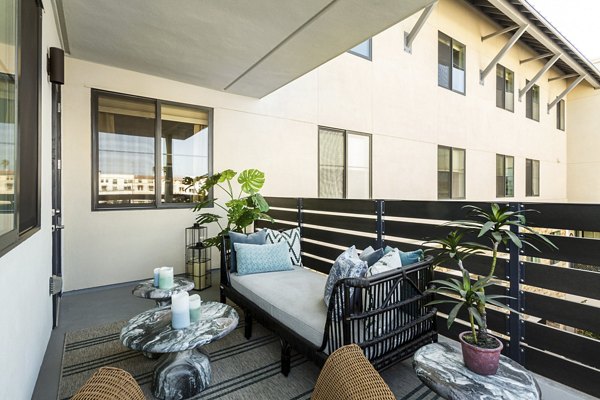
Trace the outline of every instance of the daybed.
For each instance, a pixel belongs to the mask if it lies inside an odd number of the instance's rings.
[[[221,266],[220,301],[224,302],[229,299],[241,307],[245,315],[245,337],[250,338],[252,334],[252,320],[255,319],[278,335],[282,345],[281,362],[281,372],[287,376],[290,370],[290,352],[292,347],[319,365],[323,364],[330,353],[345,345],[353,343],[359,346],[376,369],[381,369],[390,364],[412,356],[415,351],[423,345],[437,341],[435,318],[435,308],[425,306],[431,298],[422,294],[432,276],[431,258],[399,269],[363,278],[349,278],[338,280],[334,286],[328,308],[324,303],[323,296],[327,275],[313,270],[309,266],[295,267],[290,271],[271,272],[245,275],[230,273],[232,259],[228,236],[222,242]]]

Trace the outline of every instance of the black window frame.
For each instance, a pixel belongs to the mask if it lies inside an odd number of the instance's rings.
[[[0,236],[0,257],[16,247],[41,229],[41,162],[42,68],[42,26],[43,6],[40,0],[18,0],[17,5],[16,19],[17,23],[16,36],[17,44],[16,51],[18,55],[17,60],[17,97],[15,169],[13,204],[14,225],[13,229]]]
[[[444,88],[453,92],[466,96],[467,83],[466,70],[466,46],[465,44],[442,32],[438,30],[438,41],[437,39],[438,47],[438,87]],[[453,49],[455,43],[460,45],[463,47],[464,59],[464,69],[462,69],[464,73],[464,84],[463,91],[460,91],[453,89],[453,79],[454,57]],[[448,78],[449,85],[448,87],[440,84],[439,74],[440,56],[440,37],[444,37],[446,39],[450,42],[449,51],[449,58],[450,62],[449,69],[449,80]]]
[[[526,118],[539,122],[540,120],[540,87],[535,84],[526,92],[526,99],[525,103],[526,107]],[[537,116],[533,114],[534,106],[534,93],[537,89]],[[530,83],[527,79],[526,84]]]
[[[526,197],[540,197],[540,182],[541,178],[540,173],[540,160],[526,159]],[[533,173],[534,169],[537,169],[537,177],[538,175],[537,184],[537,188],[534,187],[533,182]]]
[[[370,38],[366,40],[359,43],[355,46],[346,52],[367,60],[372,61],[372,57],[373,49],[372,50],[373,43],[372,38]],[[368,55],[363,54],[355,51],[353,49],[364,42],[368,42],[369,44],[369,51]]]
[[[503,154],[496,154],[496,197],[501,198],[513,198],[515,195],[515,160],[514,156],[507,155]],[[507,165],[506,161],[508,158],[512,159],[513,170],[512,179],[512,192],[510,195],[508,192],[507,177]],[[497,175],[498,167],[498,160],[502,158],[502,167],[503,175]],[[498,179],[502,177],[503,183],[503,193],[499,193]]]
[[[448,191],[449,195],[448,197],[440,196],[440,192],[439,179],[440,170],[439,161],[437,167],[437,196],[438,200],[455,200],[466,199],[466,168],[466,149],[460,148],[441,145],[438,145],[437,150],[437,160],[439,160],[439,153],[441,149],[448,150],[450,155],[449,159],[450,159],[449,181],[450,186]],[[465,165],[463,179],[464,195],[460,197],[453,197],[453,188],[454,184],[453,173],[453,161],[454,159],[453,154],[454,150],[458,150],[463,152],[464,163]]]
[[[556,118],[556,127],[558,130],[565,131],[566,129],[566,103],[564,99],[562,99],[556,103],[556,109],[557,113]]]
[[[515,88],[516,77],[514,71],[506,67],[501,64],[496,64],[496,92],[500,91],[499,90],[498,83],[498,70],[502,69],[503,90],[502,105],[498,104],[498,98],[496,95],[496,107],[514,113],[515,105],[514,106]],[[510,71],[512,74],[512,81],[513,85],[512,92],[507,92],[506,77],[506,71]],[[510,109],[506,107],[507,101],[506,102],[507,93],[513,93],[511,107]]]
[[[324,126],[319,125],[318,128],[318,152],[317,156],[318,184],[317,190],[318,198],[329,198],[327,197],[321,197],[321,177],[320,172],[321,166],[320,161],[321,143],[320,145],[321,137],[321,130],[325,130],[338,132],[344,134],[344,162],[343,185],[343,199],[347,199],[348,193],[348,135],[354,135],[365,136],[369,138],[369,199],[373,199],[373,139],[372,134],[367,133]]]
[[[91,207],[92,211],[136,210],[143,209],[182,209],[194,207],[195,203],[162,203],[161,198],[160,186],[162,166],[162,155],[161,144],[162,132],[161,105],[177,106],[197,109],[208,113],[208,176],[212,175],[214,158],[213,151],[213,143],[214,109],[210,107],[171,101],[103,90],[92,88],[91,97],[92,165],[91,169],[92,181],[92,202]],[[154,159],[154,184],[152,188],[154,192],[154,203],[147,204],[113,205],[98,205],[98,197],[99,180],[98,173],[99,165],[98,142],[98,100],[100,96],[150,102],[154,102],[155,108]],[[213,194],[212,188],[208,194],[208,198],[212,204]]]

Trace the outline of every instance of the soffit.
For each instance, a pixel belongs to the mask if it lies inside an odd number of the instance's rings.
[[[56,0],[65,46],[69,54],[76,58],[150,74],[218,90],[260,98],[308,72],[364,40],[384,30],[431,3],[433,0],[381,0],[366,2],[362,0],[210,0],[176,0],[170,1],[118,0],[86,1]]]

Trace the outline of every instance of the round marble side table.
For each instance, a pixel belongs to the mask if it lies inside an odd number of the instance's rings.
[[[154,280],[152,279],[141,282],[133,288],[132,294],[138,297],[155,300],[158,307],[172,304],[171,303],[171,296],[176,293],[184,291],[191,291],[194,287],[194,283],[186,279],[176,277],[174,280],[174,286],[169,289],[161,289],[154,286]]]
[[[447,343],[434,343],[422,347],[415,354],[413,360],[413,367],[420,380],[436,393],[445,399],[452,400],[473,400],[488,399],[519,400],[537,400],[542,398],[541,390],[531,373],[519,364],[504,356],[501,356],[497,374],[488,376],[476,374],[465,367],[460,349],[454,347]]]
[[[237,326],[239,318],[237,313],[232,307],[225,304],[214,302],[203,302],[201,306],[201,320],[179,331],[171,328],[171,312],[170,307],[155,308],[142,313],[131,319],[121,330],[120,339],[122,344],[133,350],[151,353],[163,353],[154,369],[152,389],[154,396],[160,399],[185,399],[197,395],[209,385],[211,380],[211,370],[208,352],[201,347],[223,337],[232,331]]]

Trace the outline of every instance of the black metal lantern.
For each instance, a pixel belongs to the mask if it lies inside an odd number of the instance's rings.
[[[210,247],[206,247],[203,242],[207,237],[207,228],[194,223],[194,225],[185,229],[185,251],[186,273],[187,278],[194,282],[194,289],[201,290],[211,287],[211,251]]]

